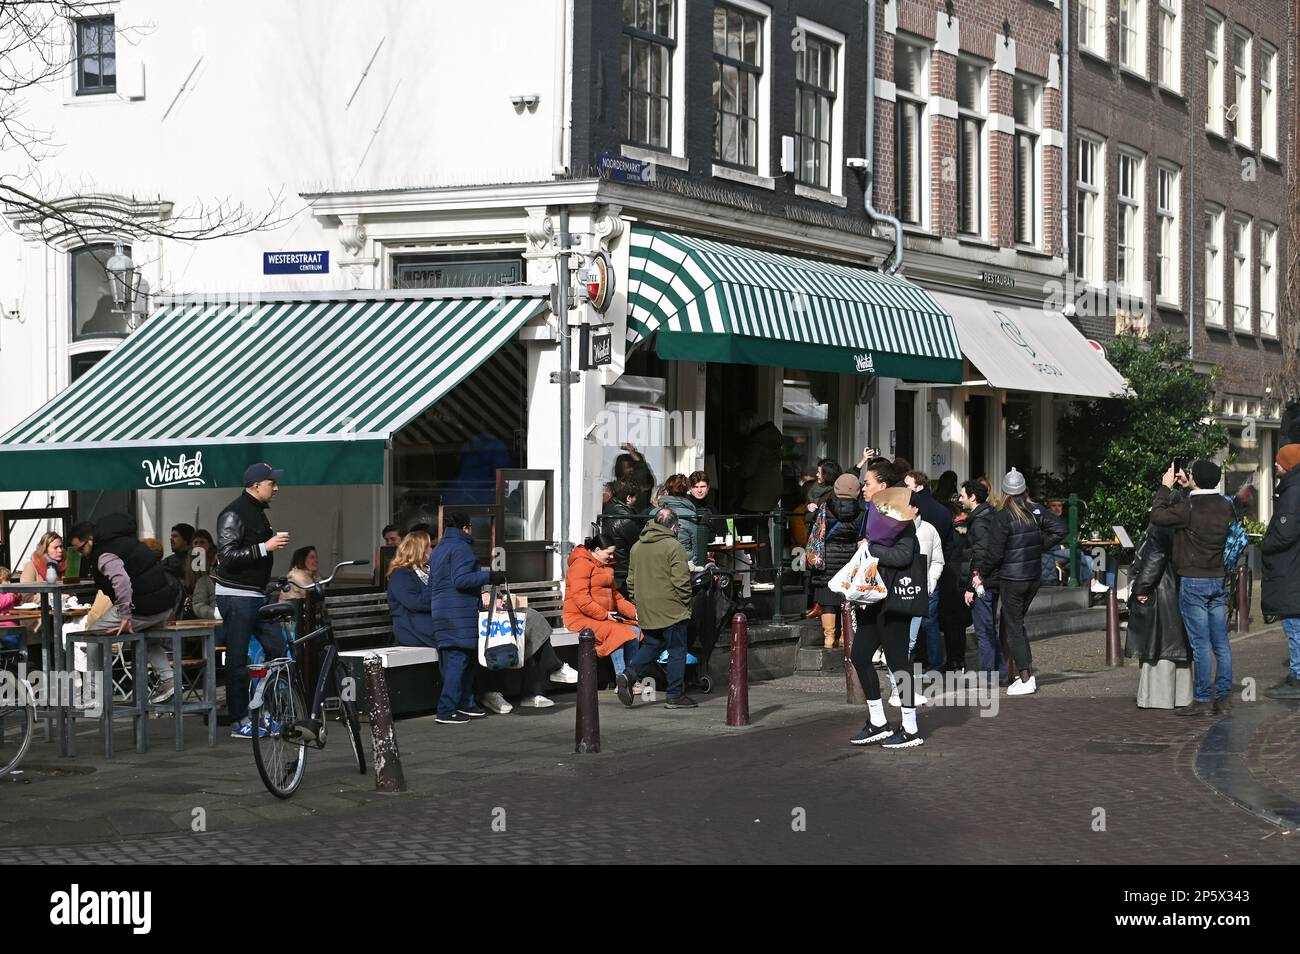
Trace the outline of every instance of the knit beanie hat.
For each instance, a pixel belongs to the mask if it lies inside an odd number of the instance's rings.
[[[855,498],[861,494],[861,484],[858,478],[851,474],[843,474],[833,482],[833,492],[836,497]],[[1300,445],[1297,445],[1297,450],[1300,451]]]
[[[1217,487],[1221,479],[1222,474],[1221,469],[1215,462],[1205,459],[1199,459],[1193,463],[1191,471],[1194,481],[1199,489],[1213,489]]]
[[[1017,495],[1025,492],[1026,488],[1026,481],[1024,475],[1014,467],[1005,476],[1003,483],[1003,489],[1005,494],[1010,495]]]
[[[1280,448],[1276,456],[1276,463],[1285,471],[1289,471],[1300,464],[1300,444],[1293,443],[1284,446]]]

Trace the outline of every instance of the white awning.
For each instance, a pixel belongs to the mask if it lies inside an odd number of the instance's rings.
[[[1060,312],[999,303],[946,293],[931,292],[932,297],[954,318],[961,350],[991,387],[1093,398],[1122,396],[1128,391],[1125,380]]]

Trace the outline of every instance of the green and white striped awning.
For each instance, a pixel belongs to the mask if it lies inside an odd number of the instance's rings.
[[[285,469],[286,484],[383,483],[385,440],[452,389],[547,306],[546,289],[527,287],[312,300],[265,300],[171,304],[161,309],[87,374],[0,439],[0,490],[65,490],[240,486],[247,465],[263,460]]]
[[[752,249],[676,233],[633,228],[628,285],[628,340],[631,345],[655,335],[655,349],[664,359],[744,363],[947,383],[962,381],[962,357],[953,319],[925,290],[895,275]]]

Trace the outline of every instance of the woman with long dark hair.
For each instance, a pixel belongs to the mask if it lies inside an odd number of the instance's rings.
[[[818,510],[834,497],[834,485],[843,472],[838,462],[828,457],[818,461],[815,478],[803,487],[806,530],[810,533],[818,517]],[[807,610],[804,617],[811,619],[825,616],[826,612],[815,596],[816,583],[814,577],[816,570],[805,574],[805,593]],[[833,605],[839,606],[838,601]]]
[[[864,507],[859,479],[851,474],[840,474],[832,486],[833,492],[821,504],[826,525],[824,563],[820,569],[811,569],[808,574],[822,625],[825,650],[831,650],[843,644],[841,612],[843,597],[829,586],[830,581],[849,561],[857,551],[858,530]]]

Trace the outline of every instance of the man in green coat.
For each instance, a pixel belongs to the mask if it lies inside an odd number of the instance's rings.
[[[684,685],[692,588],[685,550],[677,538],[678,517],[666,507],[656,511],[652,522],[647,523],[631,550],[627,583],[631,601],[635,604],[642,632],[641,645],[616,680],[617,695],[626,707],[633,706],[632,690],[637,678],[667,647],[668,709],[695,708],[697,703],[684,694]]]

